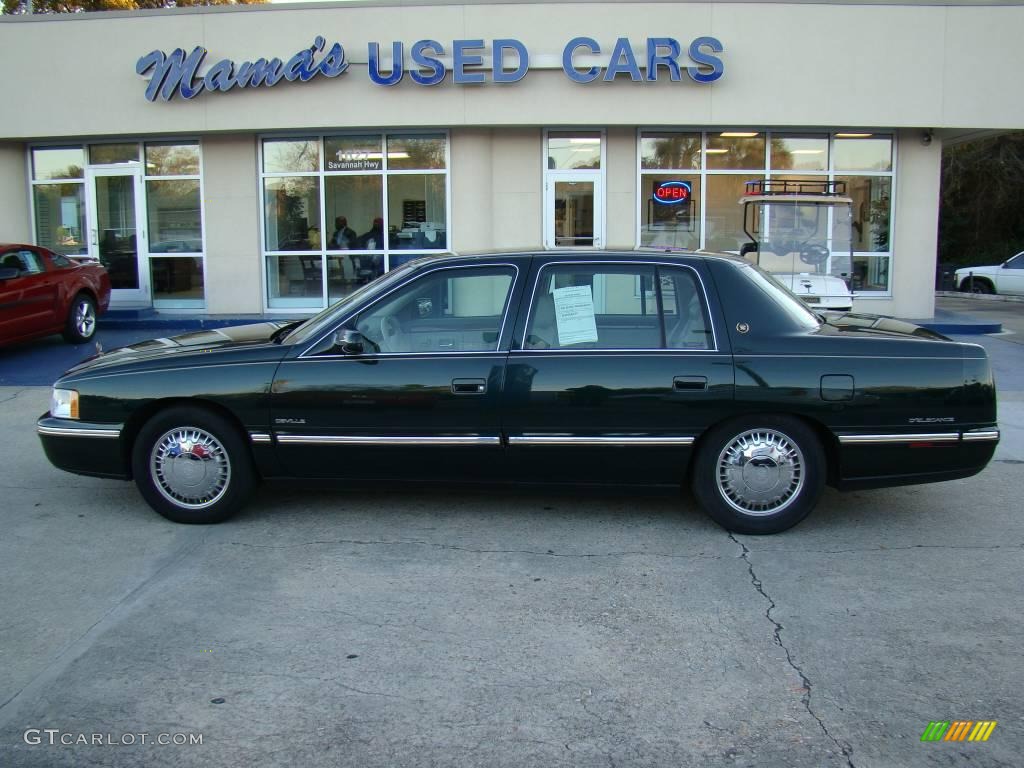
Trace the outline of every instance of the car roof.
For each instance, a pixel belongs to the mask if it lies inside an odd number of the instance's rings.
[[[541,248],[508,250],[504,249],[485,250],[466,253],[431,254],[416,259],[417,262],[444,261],[470,262],[482,258],[540,257],[545,258],[601,259],[610,258],[632,260],[649,260],[653,257],[692,257],[727,261],[742,264],[749,264],[749,262],[733,254],[711,251],[670,248],[647,247],[638,249],[585,249],[560,249],[546,250]]]

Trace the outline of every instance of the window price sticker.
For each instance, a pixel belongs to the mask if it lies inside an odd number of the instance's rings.
[[[594,304],[590,286],[572,286],[553,290],[559,346],[564,346],[598,341],[595,318]]]

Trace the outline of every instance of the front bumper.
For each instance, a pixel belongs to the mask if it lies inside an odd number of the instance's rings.
[[[46,456],[55,467],[73,473],[91,476],[130,480],[131,475],[127,452],[121,439],[122,424],[99,424],[52,417],[47,412],[37,421],[37,430]]]

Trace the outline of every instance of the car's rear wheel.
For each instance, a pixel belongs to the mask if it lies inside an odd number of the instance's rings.
[[[95,301],[88,294],[80,293],[73,300],[70,306],[64,332],[65,339],[71,343],[83,343],[92,339],[96,332],[97,318],[97,313]]]
[[[237,512],[246,501],[256,482],[256,474],[248,448],[236,427],[219,414],[202,408],[176,407],[158,413],[143,426],[135,442],[132,457],[133,474],[141,494],[155,511],[174,522],[192,524],[208,524],[221,522]]]
[[[701,442],[693,472],[693,490],[702,507],[711,517],[728,530],[746,534],[769,534],[784,531],[804,519],[815,506],[823,490],[826,471],[826,459],[818,438],[810,428],[797,419],[783,416],[762,416],[732,420],[713,429]]]

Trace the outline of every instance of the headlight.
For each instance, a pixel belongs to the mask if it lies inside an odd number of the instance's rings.
[[[79,419],[79,397],[77,391],[60,389],[54,388],[52,394],[50,412],[52,417],[75,419]]]

